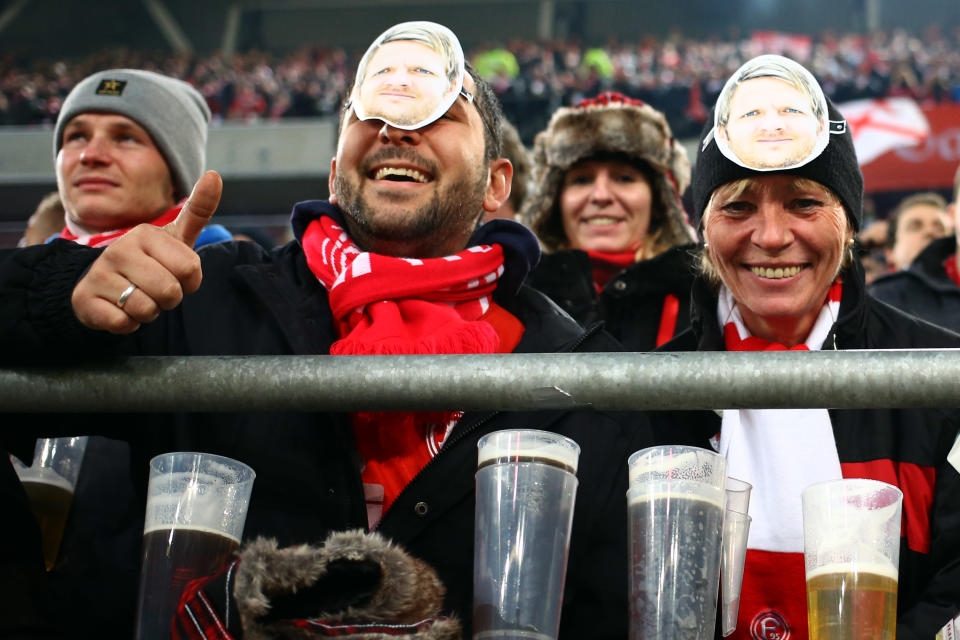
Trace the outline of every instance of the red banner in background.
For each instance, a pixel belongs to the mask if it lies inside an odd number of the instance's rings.
[[[864,178],[866,192],[900,191],[945,189],[952,190],[954,178],[960,162],[960,104],[946,104],[923,107],[922,110],[930,125],[930,133],[925,142],[915,147],[901,148],[886,152],[861,167]]]

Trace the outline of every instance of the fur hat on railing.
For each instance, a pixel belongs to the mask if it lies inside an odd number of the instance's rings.
[[[522,219],[538,236],[548,252],[567,246],[560,215],[559,198],[565,174],[577,162],[593,158],[612,159],[618,158],[647,165],[652,175],[651,186],[654,196],[650,233],[659,233],[658,244],[663,248],[694,242],[694,236],[680,199],[690,181],[690,166],[685,150],[674,138],[664,115],[646,103],[615,93],[605,93],[572,107],[562,107],[554,113],[546,129],[537,135],[534,142],[534,165],[531,191],[524,205]]]
[[[330,534],[322,546],[301,545],[279,549],[275,540],[260,538],[244,546],[236,563],[218,577],[189,584],[175,620],[180,638],[192,637],[185,630],[220,626],[247,640],[288,640],[336,636],[350,640],[461,640],[461,627],[457,619],[440,615],[446,589],[434,570],[379,534],[357,530]],[[230,621],[228,613],[232,607],[237,612]],[[232,593],[229,603],[223,596]]]

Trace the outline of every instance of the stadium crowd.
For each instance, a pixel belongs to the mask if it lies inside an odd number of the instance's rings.
[[[2,115],[27,126],[51,127],[57,192],[42,200],[22,245],[0,259],[0,365],[110,365],[125,356],[424,356],[635,352],[858,351],[960,348],[960,265],[960,235],[951,217],[960,202],[960,171],[947,199],[933,192],[905,199],[882,228],[865,226],[864,185],[852,120],[833,101],[908,95],[920,102],[960,101],[960,31],[811,37],[773,33],[706,43],[676,37],[592,48],[573,43],[488,45],[464,53],[454,32],[422,20],[393,25],[360,56],[343,49],[306,48],[281,58],[262,52],[198,58],[119,51],[22,70],[0,57],[0,87],[17,87]],[[261,410],[221,404],[221,413],[180,398],[186,413],[142,412],[95,400],[64,425],[41,413],[0,432],[0,637],[100,637],[137,626],[136,636],[217,639],[327,636],[457,640],[501,626],[542,637],[610,639],[702,635],[714,628],[722,552],[726,540],[724,478],[751,489],[735,625],[722,616],[715,638],[819,637],[828,617],[881,624],[868,637],[928,638],[960,621],[960,416],[956,406],[889,408],[880,384],[876,402],[825,407],[604,411],[601,406],[445,409]],[[356,81],[339,121],[326,198],[294,203],[288,242],[269,251],[211,220],[227,187],[216,171],[207,171],[207,138],[213,118],[240,122],[333,114],[354,77]],[[567,515],[545,515],[553,500],[541,475],[531,487],[510,467],[490,503],[530,493],[537,509],[519,517],[538,544],[510,543],[511,527],[484,506],[475,469],[487,474],[486,438],[533,427],[572,440],[579,454],[561,465],[579,496]],[[811,574],[807,490],[842,480],[848,489],[865,481],[897,495],[887,553],[857,539],[851,562],[831,543],[827,570]],[[47,438],[66,431],[90,438],[60,543],[37,527],[36,504],[8,453],[27,462]],[[160,463],[165,452],[201,452],[240,461],[256,470],[257,491],[222,513],[241,525],[217,534],[222,512],[208,501],[220,488],[186,480],[183,500],[157,489],[191,476]],[[694,454],[676,445],[698,446],[720,481],[695,497],[690,473],[663,471]],[[496,448],[494,464],[540,464],[552,446],[529,450]],[[695,573],[694,604],[675,618],[659,592],[683,587]],[[509,561],[476,559],[488,526],[504,537]],[[884,585],[885,611],[862,604],[863,588],[843,572]],[[505,566],[523,597],[482,598],[485,589],[508,594],[507,580],[484,575],[486,564]],[[677,580],[656,564],[688,546]],[[503,120],[499,101],[528,139],[538,130],[530,150]],[[880,252],[873,280],[864,271],[860,249]],[[179,554],[191,545],[205,567],[177,565]],[[529,550],[552,540],[553,555],[540,564]],[[530,585],[531,573],[549,574],[555,591]],[[550,607],[563,612],[528,624],[527,615]],[[641,487],[645,455],[652,458],[650,491]],[[696,387],[717,377],[717,367],[705,366]],[[677,138],[698,135],[693,154]],[[49,207],[54,227],[36,229]]]
[[[960,101],[960,29],[946,32],[934,25],[921,34],[903,30],[879,31],[868,35],[825,32],[813,37],[758,32],[742,38],[700,40],[677,34],[662,38],[647,36],[636,42],[609,42],[595,49],[575,41],[538,42],[521,40],[475,47],[468,54],[500,96],[507,117],[516,124],[522,138],[528,143],[555,109],[603,91],[617,91],[645,101],[666,114],[677,137],[696,136],[706,115],[706,106],[714,103],[725,78],[746,60],[761,53],[783,53],[803,63],[815,75],[834,102],[898,95],[925,101]],[[194,57],[172,54],[116,49],[77,59],[50,59],[25,62],[11,55],[0,56],[0,125],[52,124],[67,93],[79,80],[95,70],[120,66],[152,70],[186,80],[198,88],[207,100],[215,119],[246,120],[320,116],[334,114],[356,62],[357,52],[319,46],[302,48],[282,56],[254,49],[226,59],[218,54]]]

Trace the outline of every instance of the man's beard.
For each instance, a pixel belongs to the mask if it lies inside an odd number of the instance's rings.
[[[345,177],[343,172],[338,172],[334,181],[334,192],[339,206],[356,229],[352,235],[394,242],[410,242],[432,237],[444,238],[474,224],[480,215],[487,182],[485,172],[479,172],[476,176],[453,183],[442,191],[435,191],[431,200],[417,209],[406,212],[401,216],[377,216],[374,209],[359,192],[358,188]]]

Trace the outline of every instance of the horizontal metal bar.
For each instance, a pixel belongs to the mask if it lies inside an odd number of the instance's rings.
[[[610,410],[760,408],[867,408],[960,407],[960,350],[914,350],[906,351],[623,353],[535,354],[425,356],[246,356],[137,357],[113,363],[72,367],[24,367],[0,369],[0,412],[60,412],[245,411],[268,410],[307,411],[486,409],[517,410],[587,406]]]

